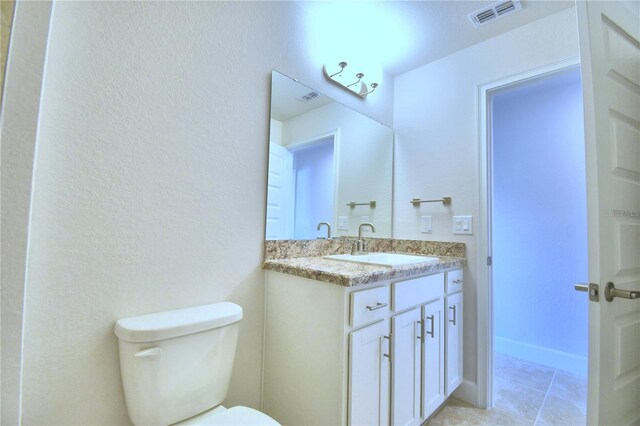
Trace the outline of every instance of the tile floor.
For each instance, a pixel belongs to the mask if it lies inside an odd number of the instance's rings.
[[[564,371],[499,354],[496,354],[494,369],[494,399],[495,407],[489,411],[476,408],[464,402],[452,398],[445,404],[444,408],[426,423],[432,425],[586,425],[586,406],[587,390],[586,379]]]

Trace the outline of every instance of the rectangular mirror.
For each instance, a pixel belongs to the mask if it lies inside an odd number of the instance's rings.
[[[266,240],[306,240],[328,237],[327,225],[317,226],[324,222],[330,225],[331,237],[357,236],[360,223],[369,222],[375,226],[375,234],[366,228],[364,236],[378,238],[391,238],[392,214],[393,130],[388,127],[347,107],[277,71],[272,71],[272,77],[266,227]]]

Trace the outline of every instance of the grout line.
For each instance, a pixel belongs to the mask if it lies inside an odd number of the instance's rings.
[[[535,420],[534,422],[534,426],[537,424],[543,409],[545,403],[555,379],[558,370],[557,367],[554,371],[554,373],[551,381],[545,394],[545,396],[543,400]]]

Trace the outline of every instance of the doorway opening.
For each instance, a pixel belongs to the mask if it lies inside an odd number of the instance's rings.
[[[337,191],[338,133],[334,131],[305,141],[284,145],[270,142],[267,199],[266,238],[274,240],[301,239],[316,239],[319,235],[317,227],[320,222],[334,223]]]
[[[492,398],[494,409],[514,416],[524,424],[584,424],[586,420],[586,390],[588,339],[588,298],[574,290],[573,284],[587,281],[587,222],[584,131],[582,92],[579,67],[576,66],[503,87],[489,93],[489,120],[488,149],[490,153],[489,185],[490,201],[488,210],[491,263],[493,364]]]
[[[332,135],[292,149],[293,159],[293,214],[294,220],[293,239],[315,239],[317,235],[317,225],[322,222],[332,223],[334,214],[334,139]]]

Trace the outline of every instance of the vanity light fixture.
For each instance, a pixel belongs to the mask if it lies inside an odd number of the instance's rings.
[[[338,64],[339,68],[340,66],[340,71],[337,72],[329,76],[328,77],[328,78],[332,78],[337,75],[341,74],[344,69],[348,64],[348,63],[343,61]],[[326,73],[326,68],[325,71]]]
[[[355,75],[358,79],[357,81],[353,83],[346,86],[348,88],[352,86],[354,86],[359,83],[364,75],[363,73],[359,73]]]
[[[338,85],[363,98],[374,91],[379,87],[381,81],[381,77],[376,78],[374,75],[382,73],[379,70],[367,69],[363,66],[349,66],[348,61],[339,61],[336,66],[328,65],[324,65],[323,70],[325,77]],[[352,68],[358,72],[350,72]],[[337,67],[340,69],[336,71]]]

